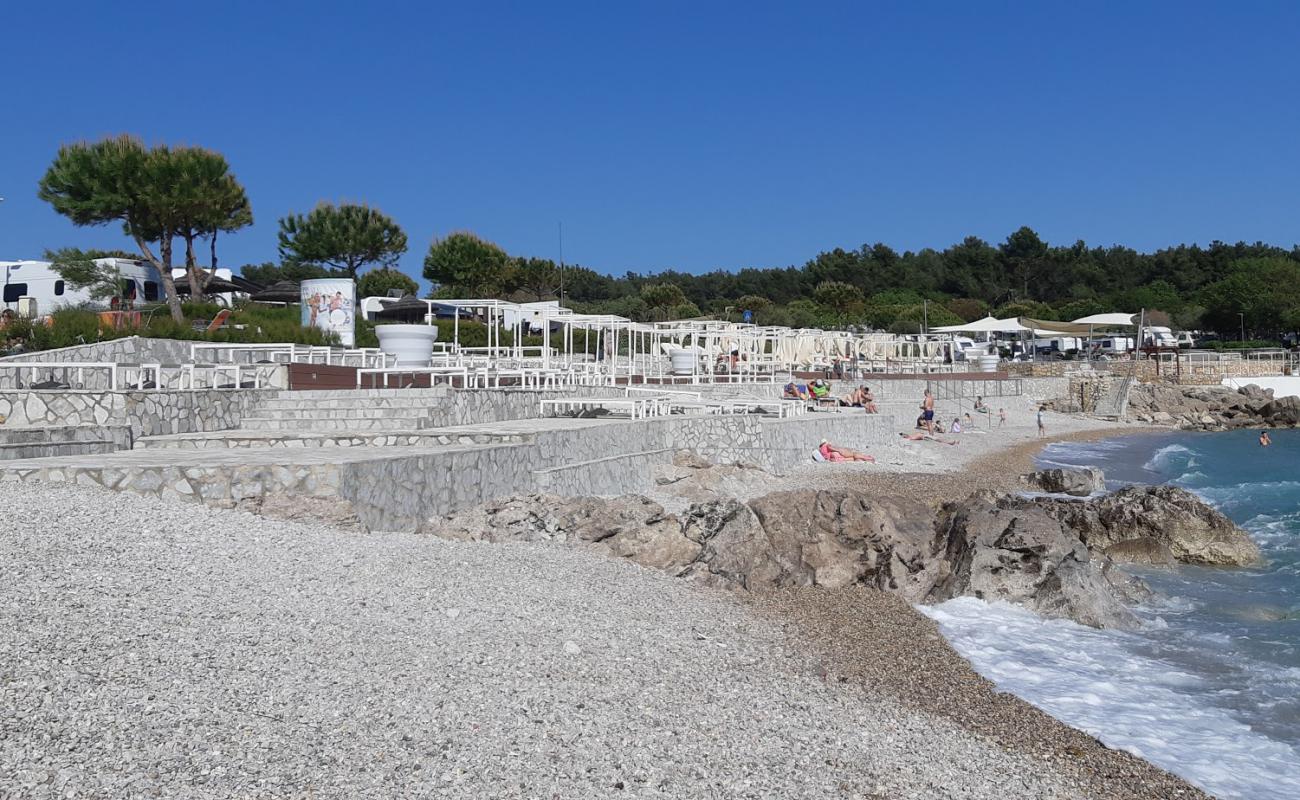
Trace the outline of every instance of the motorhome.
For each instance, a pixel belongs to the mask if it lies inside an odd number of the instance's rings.
[[[72,287],[53,268],[51,262],[45,261],[0,261],[0,307],[28,316],[37,316],[47,314],[61,307],[87,304],[94,300],[87,289]],[[150,264],[122,258],[97,259],[95,263],[117,269],[121,279],[119,297],[125,300],[150,302],[160,300],[162,293],[159,273]]]
[[[1177,348],[1180,344],[1173,334],[1170,328],[1162,326],[1148,326],[1145,330],[1143,341],[1144,347],[1172,348]]]
[[[1033,340],[1033,346],[1036,352],[1041,354],[1056,353],[1066,353],[1083,349],[1083,340],[1077,337],[1061,336],[1046,338],[1037,338]]]
[[[1091,339],[1091,348],[1092,352],[1107,354],[1119,354],[1126,353],[1134,349],[1134,339],[1131,337],[1103,337]]]

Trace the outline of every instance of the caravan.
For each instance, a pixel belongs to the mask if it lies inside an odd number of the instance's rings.
[[[53,268],[49,261],[0,261],[0,307],[30,317],[47,314],[61,307],[90,303],[92,299],[88,290],[71,287]],[[116,268],[121,276],[120,297],[125,300],[151,302],[159,300],[162,295],[159,273],[151,265],[127,259],[97,259],[97,263]]]

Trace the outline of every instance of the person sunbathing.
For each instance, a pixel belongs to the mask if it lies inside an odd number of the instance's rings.
[[[792,382],[785,385],[783,392],[783,398],[788,399],[792,399],[807,400],[811,399],[806,384],[797,384]]]
[[[872,456],[852,449],[831,444],[826,440],[822,440],[819,447],[818,451],[825,460],[831,462],[860,462],[875,463],[876,459]]]
[[[866,385],[861,385],[848,395],[841,400],[841,404],[847,406],[863,408],[868,413],[877,413],[878,409],[875,404],[874,397]]]
[[[981,396],[977,396],[974,403],[974,411],[981,413],[990,413],[991,409],[984,403]]]
[[[959,442],[939,438],[927,433],[917,432],[909,433],[900,431],[899,436],[909,441],[932,441],[948,445],[956,446]]]

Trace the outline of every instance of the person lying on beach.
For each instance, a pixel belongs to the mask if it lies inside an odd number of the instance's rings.
[[[900,431],[899,436],[909,441],[932,441],[948,445],[956,446],[960,442],[942,439],[927,433],[916,432],[910,433]]]
[[[830,390],[829,386],[822,379],[817,379],[808,384],[808,389],[813,399],[820,401],[827,399],[831,399]]]
[[[878,413],[878,408],[875,403],[874,396],[870,391],[866,384],[860,386],[848,395],[840,402],[844,405],[863,408],[866,413]]]
[[[827,462],[862,462],[875,463],[876,459],[872,456],[852,449],[834,445],[823,439],[820,444],[818,451]]]
[[[792,399],[807,400],[811,399],[809,394],[807,385],[792,382],[785,385],[783,392],[783,398],[788,399]]]

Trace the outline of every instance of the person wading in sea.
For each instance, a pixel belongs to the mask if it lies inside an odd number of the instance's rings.
[[[1259,443],[1261,447],[1267,447],[1271,446],[1271,439],[1267,430],[1261,430],[1259,438]]]

